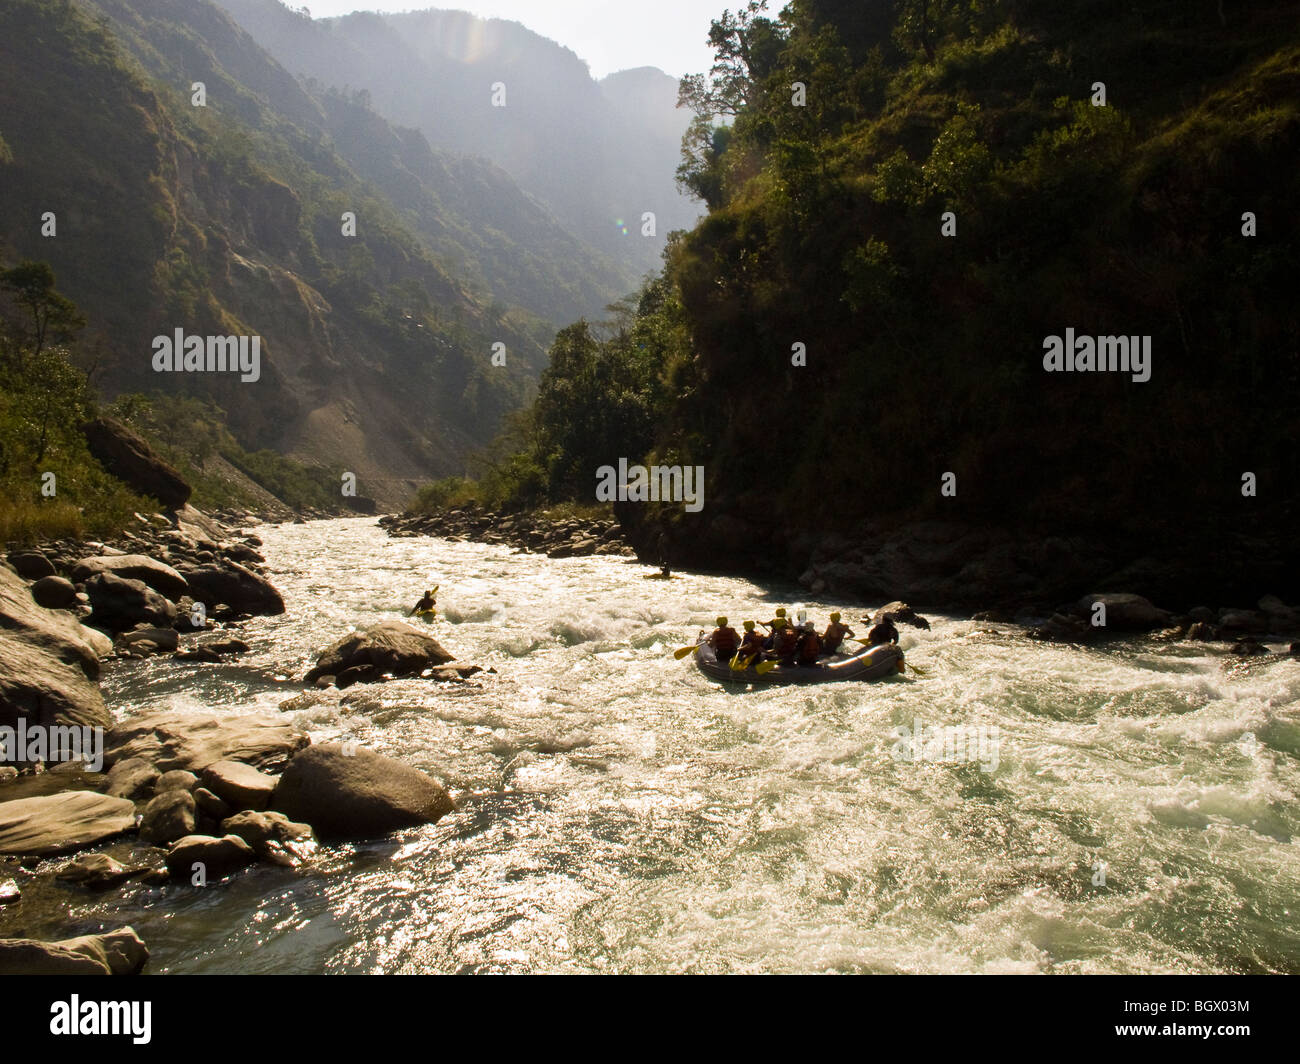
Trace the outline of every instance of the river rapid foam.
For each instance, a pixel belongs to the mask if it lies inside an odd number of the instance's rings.
[[[670,581],[642,580],[646,568],[623,558],[548,559],[475,543],[389,538],[368,518],[260,528],[273,581],[286,597],[287,615],[253,620],[240,632],[253,652],[220,667],[155,659],[107,667],[104,695],[119,716],[155,709],[279,710],[320,741],[349,738],[435,774],[454,792],[460,808],[437,824],[368,843],[330,848],[302,871],[261,866],[217,888],[130,888],[117,896],[72,898],[70,916],[85,924],[130,922],[151,947],[151,972],[1300,972],[1300,817],[1300,663],[1277,659],[1226,670],[1224,652],[1199,644],[1120,643],[1089,649],[1032,642],[1017,628],[931,615],[932,631],[903,630],[908,659],[927,671],[872,684],[726,691],[671,655],[723,611],[735,622],[799,603],[819,621],[838,606],[851,624],[868,611],[738,579],[684,574]],[[319,650],[352,628],[399,615],[436,582],[441,614],[432,632],[461,659],[497,670],[458,686],[411,680],[319,692],[298,683]],[[896,729],[920,725],[998,729],[998,764],[896,758]]]

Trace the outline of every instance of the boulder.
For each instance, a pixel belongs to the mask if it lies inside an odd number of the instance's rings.
[[[278,615],[284,612],[284,603],[280,594],[266,579],[235,562],[222,560],[210,564],[183,567],[182,574],[188,582],[191,596],[197,601],[203,602],[210,609],[223,602],[241,614],[262,615]]]
[[[400,828],[435,822],[454,808],[452,800],[440,783],[413,767],[365,749],[333,744],[307,747],[290,761],[279,781],[271,806],[291,819],[311,824],[320,838],[362,838],[380,835]]]
[[[136,975],[143,969],[149,957],[149,951],[136,932],[129,926],[107,934],[85,936],[53,943],[54,945],[91,958],[104,964],[112,975]]]
[[[99,677],[99,655],[83,636],[84,628],[68,615],[37,606],[23,581],[9,570],[0,568],[0,726],[15,727],[19,716],[26,716],[29,725],[70,725],[109,728],[113,722],[96,685],[90,681]]]
[[[106,853],[82,854],[58,871],[56,879],[77,884],[92,890],[104,890],[149,873],[150,869],[141,866],[129,867],[122,864]]]
[[[202,781],[205,787],[237,810],[261,810],[266,808],[276,787],[277,779],[251,766],[240,762],[224,760],[208,765],[202,772]]]
[[[95,576],[107,573],[124,579],[141,581],[166,599],[174,600],[188,593],[188,584],[178,571],[166,564],[144,555],[134,554],[116,556],[102,556],[85,558],[77,562],[70,573],[74,583],[85,583]]]
[[[112,974],[106,960],[102,961],[79,951],[75,951],[56,944],[27,939],[0,939],[0,976],[37,975],[60,975],[69,976],[108,975]]]
[[[21,892],[16,883],[12,878],[7,880],[0,880],[0,906],[12,904],[21,900]]]
[[[49,609],[64,609],[76,603],[77,589],[71,581],[56,575],[48,575],[40,578],[31,586],[30,592],[36,604]]]
[[[141,624],[162,627],[172,627],[176,617],[175,605],[139,580],[120,578],[108,572],[91,577],[85,585],[93,611],[89,620],[95,627],[114,632],[124,631]]]
[[[130,801],[90,791],[66,791],[60,793],[20,799],[0,803],[0,853],[21,856],[49,856],[82,848],[131,830],[135,825],[135,805]]]
[[[1264,614],[1249,610],[1228,608],[1220,611],[1218,619],[1218,628],[1225,637],[1233,637],[1247,633],[1259,634],[1266,633],[1270,626],[1267,618]]]
[[[151,654],[177,651],[179,643],[179,633],[173,628],[161,628],[146,626],[139,626],[131,630],[120,634],[114,644],[116,650],[122,653]]]
[[[1076,607],[1090,622],[1095,603],[1102,603],[1105,608],[1105,631],[1150,631],[1169,627],[1172,619],[1168,612],[1157,608],[1147,599],[1139,595],[1122,593],[1093,593],[1079,599]]]
[[[156,790],[159,794],[169,791],[183,791],[191,794],[198,784],[198,776],[193,772],[181,769],[173,769],[165,772],[159,777],[156,786]]]
[[[314,683],[318,677],[325,675],[341,676],[349,668],[364,667],[374,671],[360,678],[375,678],[384,673],[400,676],[418,674],[428,667],[444,664],[455,659],[434,638],[403,622],[390,620],[369,627],[361,632],[354,632],[332,645],[319,656],[315,667],[306,674],[304,683]]]
[[[229,834],[220,838],[210,836],[190,835],[176,841],[167,854],[166,861],[168,869],[173,877],[192,881],[198,865],[202,867],[204,878],[209,882],[223,878],[256,862],[256,853],[242,838]]]
[[[157,768],[143,758],[129,758],[116,763],[108,772],[105,791],[109,796],[133,800],[149,797],[153,794],[160,774]]]
[[[291,821],[283,813],[273,812],[244,811],[227,818],[221,825],[221,831],[241,837],[260,857],[282,864],[293,864],[311,855],[316,850],[314,832],[310,825]]]
[[[877,610],[872,617],[872,624],[879,624],[887,615],[896,623],[905,623],[927,631],[931,628],[927,619],[917,614],[909,604],[901,601],[894,601]]]
[[[157,794],[145,807],[140,827],[141,838],[156,845],[166,845],[195,832],[197,827],[197,810],[195,798],[186,790],[171,790]]]
[[[156,499],[167,509],[177,509],[185,505],[192,490],[177,470],[158,455],[143,438],[112,418],[100,417],[82,426],[90,452],[109,473],[128,484],[136,492]]]
[[[234,811],[228,803],[206,788],[202,787],[196,787],[193,794],[199,814],[219,823],[232,815]]]
[[[10,564],[17,574],[27,580],[38,580],[53,575],[57,572],[56,568],[46,555],[38,551],[13,551],[7,556]]]
[[[236,716],[165,711],[132,717],[119,724],[107,738],[105,760],[110,766],[125,758],[142,757],[162,770],[183,769],[198,773],[216,761],[235,760],[263,768],[281,764],[309,742],[307,737],[296,731],[277,714],[257,714]]]

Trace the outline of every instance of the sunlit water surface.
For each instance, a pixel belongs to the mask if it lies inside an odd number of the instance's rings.
[[[387,537],[370,519],[264,527],[265,554],[289,611],[243,628],[254,653],[221,667],[159,660],[111,665],[102,686],[118,716],[149,710],[279,711],[319,741],[349,738],[435,774],[454,792],[459,809],[438,823],[373,842],[327,849],[299,872],[262,866],[217,887],[132,888],[100,897],[69,891],[63,917],[84,926],[132,924],[152,948],[151,972],[1131,972],[1300,971],[1300,832],[1295,801],[1300,781],[1300,664],[1282,659],[1225,671],[1223,651],[1190,644],[1127,643],[1097,650],[1033,643],[1014,629],[934,616],[932,632],[904,628],[903,646],[927,676],[810,688],[724,690],[670,654],[719,613],[761,619],[802,592],[709,575],[645,581],[646,568],[624,558],[553,560],[479,544]],[[460,658],[497,670],[461,686],[414,680],[317,692],[298,683],[319,650],[354,627],[398,616],[433,582],[441,585],[435,634]],[[998,727],[997,765],[897,759],[894,729],[914,723]],[[839,603],[799,601],[820,620]]]

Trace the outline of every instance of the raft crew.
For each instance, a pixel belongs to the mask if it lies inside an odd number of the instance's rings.
[[[718,662],[727,662],[734,656],[741,643],[741,639],[738,633],[732,628],[728,626],[728,618],[719,616],[716,621],[717,627],[707,638],[706,642],[715,652]]]
[[[822,653],[829,655],[837,652],[845,637],[852,637],[855,633],[845,625],[841,623],[841,613],[837,611],[830,614],[830,622],[821,638],[822,644]]]

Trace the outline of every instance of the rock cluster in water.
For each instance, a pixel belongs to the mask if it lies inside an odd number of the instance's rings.
[[[551,520],[536,514],[500,514],[468,506],[429,514],[409,514],[386,516],[378,522],[393,537],[435,536],[456,541],[466,540],[512,546],[522,552],[543,553],[552,558],[562,558],[599,555],[633,556],[635,552],[624,539],[618,522],[612,519],[592,519],[572,518]]]
[[[35,878],[52,878],[76,890],[102,891],[128,884],[210,886],[258,862],[295,866],[313,855],[317,839],[363,838],[439,819],[454,807],[441,783],[403,763],[348,744],[316,746],[277,715],[167,712],[138,715],[115,725],[96,684],[103,659],[167,654],[192,662],[219,662],[250,647],[227,632],[213,631],[251,615],[283,613],[283,599],[266,578],[256,536],[233,531],[185,505],[172,519],[139,517],[137,526],[112,543],[60,542],[11,552],[0,565],[0,728],[97,728],[104,737],[102,773],[74,761],[11,759],[0,767],[0,907],[21,906],[24,891]],[[428,635],[397,621],[340,640],[320,658],[338,684],[444,669],[455,680],[478,669],[450,664],[453,657]],[[56,942],[0,938],[0,974],[130,974],[142,970],[149,952],[131,928]],[[121,852],[94,852],[105,845]]]

